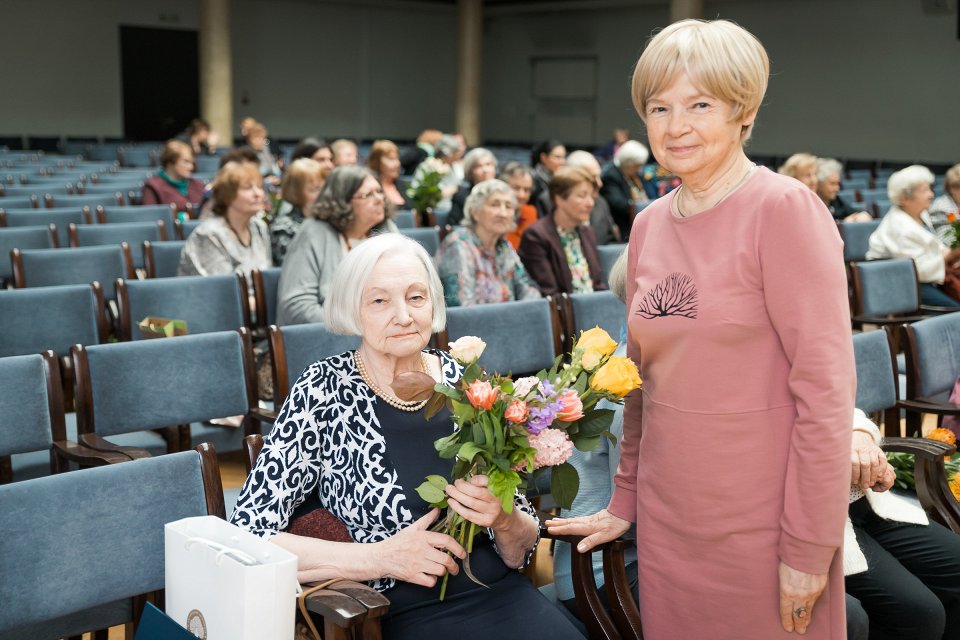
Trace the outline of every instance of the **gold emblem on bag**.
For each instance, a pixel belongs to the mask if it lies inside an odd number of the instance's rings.
[[[199,610],[195,609],[189,612],[187,619],[186,629],[195,636],[201,640],[206,640],[207,636],[207,630],[205,620],[202,614]]]

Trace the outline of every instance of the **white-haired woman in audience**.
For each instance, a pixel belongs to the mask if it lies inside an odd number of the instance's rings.
[[[395,224],[387,217],[383,191],[378,180],[370,170],[356,165],[337,166],[328,176],[312,210],[305,213],[307,217],[288,249],[279,281],[277,313],[277,322],[281,325],[321,322],[323,317],[323,306],[330,295],[334,272],[350,251],[377,233],[397,230]]]
[[[415,170],[411,180],[411,186],[415,188],[419,185],[427,171],[438,170],[443,174],[439,185],[441,192],[441,198],[435,207],[436,212],[449,212],[452,205],[452,198],[459,188],[460,180],[457,174],[453,171],[452,164],[457,157],[461,150],[460,141],[453,135],[443,134],[434,146],[434,156],[423,161]]]
[[[429,530],[439,515],[414,490],[428,474],[448,475],[451,465],[436,454],[434,441],[453,432],[454,425],[447,409],[428,420],[423,416],[425,401],[401,399],[392,388],[399,375],[409,372],[425,373],[436,383],[455,385],[463,370],[446,352],[426,349],[432,334],[446,326],[442,288],[430,257],[417,242],[398,234],[382,234],[351,251],[336,274],[323,319],[329,331],[361,337],[359,349],[320,360],[306,369],[293,387],[240,494],[231,522],[268,539],[297,556],[300,582],[320,581],[336,577],[365,581],[390,599],[390,610],[381,620],[386,640],[455,637],[462,640],[498,638],[580,638],[578,630],[516,569],[526,564],[538,542],[538,522],[526,499],[519,492],[509,515],[487,487],[488,479],[480,474],[469,481],[459,480],[446,488],[450,509],[486,531],[475,539],[469,567],[483,585],[470,580],[457,563],[467,555],[462,545],[450,536]],[[287,532],[295,508],[313,497],[346,526],[350,542],[334,542]],[[438,578],[449,572],[445,601],[438,600]]]
[[[398,187],[396,182],[401,172],[401,163],[398,146],[390,140],[376,140],[371,146],[370,153],[366,164],[377,176],[384,191],[386,200],[391,206],[401,208],[409,208],[411,204],[407,196]]]
[[[628,355],[638,363],[645,385],[626,400],[620,462],[609,506],[594,515],[547,523],[552,532],[588,536],[577,546],[582,552],[624,533],[636,522],[640,608],[645,638],[787,639],[797,632],[818,639],[844,639],[844,587],[841,554],[850,472],[850,419],[853,414],[855,373],[842,246],[834,222],[818,197],[799,182],[754,165],[743,152],[768,86],[769,60],[761,43],[751,33],[728,21],[683,20],[666,27],[649,41],[635,68],[632,96],[658,162],[682,179],[682,186],[648,206],[633,223],[628,251],[627,297]],[[706,465],[690,464],[690,445],[711,453]]]
[[[608,164],[601,173],[602,185],[599,192],[609,204],[611,213],[621,232],[623,238],[629,237],[631,225],[637,210],[637,204],[646,202],[657,197],[655,185],[644,181],[642,175],[643,168],[649,157],[649,152],[643,144],[634,140],[628,140],[621,145],[615,154],[612,164]]]
[[[838,195],[840,190],[843,165],[837,160],[830,158],[817,158],[817,192],[835,220],[846,222],[868,222],[873,219],[871,215],[864,211],[857,211]]]
[[[190,145],[179,140],[170,140],[165,145],[160,157],[162,168],[157,175],[150,178],[145,182],[142,191],[142,205],[174,204],[179,212],[187,211],[200,204],[204,193],[204,183],[192,176],[195,169],[195,155]]]
[[[281,214],[276,217],[270,227],[274,266],[281,266],[291,243],[305,218],[305,212],[311,210],[321,191],[328,171],[318,162],[308,157],[302,157],[292,162],[285,173],[281,187]]]
[[[949,270],[957,268],[960,261],[960,248],[951,249],[936,235],[927,211],[933,198],[932,184],[935,176],[926,168],[920,165],[911,165],[891,175],[887,185],[889,199],[893,204],[869,239],[869,248],[866,255],[868,260],[892,258],[910,258],[915,263],[921,291],[922,304],[947,307],[959,307],[960,302],[949,296],[938,286],[943,284]]]
[[[264,206],[263,184],[257,166],[251,163],[228,162],[218,173],[212,187],[213,216],[203,220],[189,236],[182,251],[177,274],[181,276],[205,275],[219,275],[237,272],[249,277],[250,270],[272,267],[270,236],[266,224],[256,216]]]
[[[948,245],[960,239],[956,237],[952,225],[947,216],[952,213],[956,219],[960,219],[960,164],[956,164],[946,171],[944,182],[944,193],[933,200],[928,211],[931,222],[937,235]]]
[[[812,191],[817,192],[818,181],[817,172],[817,157],[808,153],[796,153],[789,157],[778,170],[778,173],[792,177],[798,180],[808,187]]]
[[[488,179],[475,185],[465,203],[463,225],[456,228],[444,238],[437,255],[438,272],[445,291],[445,300],[448,306],[462,306],[540,298],[540,293],[528,274],[514,249],[503,236],[515,227],[516,198],[511,187],[499,179]]]
[[[451,209],[446,223],[453,226],[462,224],[464,220],[464,208],[466,200],[474,186],[482,182],[495,178],[497,174],[497,161],[492,152],[484,148],[478,147],[468,151],[463,160],[463,167],[465,178],[467,184],[461,184],[457,192],[451,200]]]

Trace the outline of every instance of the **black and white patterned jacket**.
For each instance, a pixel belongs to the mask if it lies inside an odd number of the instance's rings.
[[[317,491],[321,504],[344,523],[355,543],[373,543],[387,539],[414,521],[397,474],[384,452],[386,443],[374,410],[375,395],[359,375],[351,351],[316,362],[306,369],[293,387],[257,460],[241,491],[231,522],[260,536],[268,537],[287,528],[292,513],[313,491]],[[462,368],[446,352],[436,351],[440,358],[443,383],[451,385],[461,378]],[[369,582],[374,589],[382,591],[395,585],[394,579],[384,578]],[[518,508],[537,518],[526,498],[519,494],[515,502]]]

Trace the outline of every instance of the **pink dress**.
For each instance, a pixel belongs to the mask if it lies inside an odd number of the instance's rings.
[[[755,640],[801,637],[783,631],[779,620],[779,561],[804,572],[830,574],[827,589],[816,604],[806,639],[845,638],[844,586],[840,551],[848,503],[851,424],[856,383],[841,242],[832,218],[819,199],[798,181],[760,168],[738,190],[714,208],[682,220],[671,213],[672,194],[660,199],[636,217],[630,237],[627,287],[628,354],[638,363],[645,387],[627,401],[621,459],[609,511],[637,524],[641,612],[646,640],[697,638]]]

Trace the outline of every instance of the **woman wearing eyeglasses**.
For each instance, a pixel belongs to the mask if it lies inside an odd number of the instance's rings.
[[[397,232],[397,227],[389,217],[381,184],[370,170],[356,165],[346,165],[334,169],[329,175],[317,200],[290,246],[284,261],[279,283],[277,321],[281,325],[321,322],[323,305],[329,294],[334,272],[347,253],[368,238],[381,232]]]

